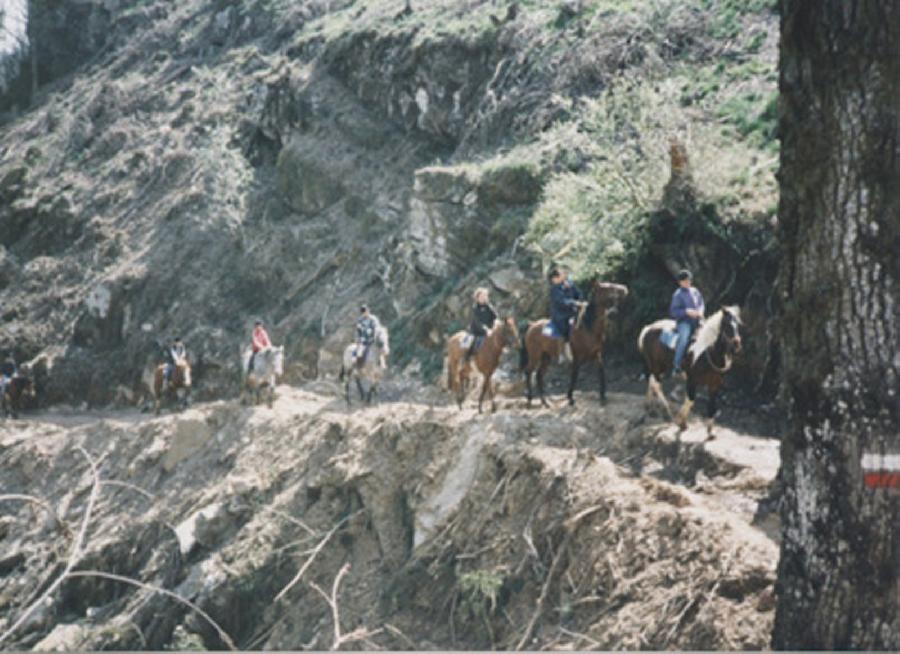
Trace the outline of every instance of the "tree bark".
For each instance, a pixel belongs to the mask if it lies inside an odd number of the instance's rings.
[[[781,446],[785,493],[782,507],[783,535],[777,585],[778,600],[772,646],[781,649],[900,649],[900,493],[895,489],[866,487],[862,455],[900,454],[900,343],[897,338],[900,311],[900,0],[781,0],[780,105],[781,152],[779,229],[784,258],[778,284],[783,308],[779,329],[782,341],[785,398],[790,408],[791,424]]]

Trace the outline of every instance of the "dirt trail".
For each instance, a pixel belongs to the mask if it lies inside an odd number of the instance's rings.
[[[56,408],[0,425],[0,493],[29,493],[47,502],[72,533],[82,517],[91,479],[80,445],[98,462],[101,478],[121,483],[102,487],[78,568],[114,572],[175,592],[206,610],[241,648],[291,649],[332,647],[331,611],[310,584],[329,588],[343,565],[350,564],[340,590],[342,630],[360,637],[355,645],[397,648],[576,647],[765,647],[770,629],[776,548],[773,525],[754,520],[777,472],[778,441],[745,435],[724,426],[709,443],[701,421],[684,433],[645,415],[641,396],[613,391],[605,407],[586,391],[576,407],[525,410],[520,398],[503,397],[497,414],[478,414],[471,403],[459,412],[440,391],[397,378],[383,393],[414,398],[347,410],[336,386],[321,382],[301,387],[280,386],[273,409],[242,407],[235,401],[210,402],[157,417],[134,410],[83,412]],[[196,613],[161,595],[101,579],[73,578],[3,647],[119,648],[223,646],[222,639]],[[0,528],[0,632],[10,625],[58,571],[68,540],[64,529],[37,506],[4,502]],[[304,565],[304,578],[288,586]]]

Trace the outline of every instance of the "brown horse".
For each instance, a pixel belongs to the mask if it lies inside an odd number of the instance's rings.
[[[458,405],[461,409],[471,372],[471,365],[473,361],[484,379],[478,407],[480,414],[482,410],[482,405],[486,395],[490,394],[492,412],[497,408],[492,380],[492,376],[499,364],[504,347],[514,347],[519,338],[518,331],[512,317],[508,317],[502,321],[498,321],[485,337],[482,344],[468,361],[465,357],[468,347],[463,347],[463,340],[467,333],[466,331],[459,331],[449,338],[447,347],[448,367],[448,386],[451,392],[455,392]]]
[[[712,439],[713,420],[717,411],[717,396],[724,382],[724,375],[731,367],[733,355],[741,350],[741,338],[739,332],[740,316],[738,307],[725,307],[706,320],[696,333],[696,337],[686,353],[682,366],[686,373],[687,381],[687,396],[677,415],[673,415],[660,386],[661,378],[672,369],[674,351],[660,343],[661,331],[675,329],[675,320],[659,320],[643,328],[638,339],[638,348],[644,358],[648,375],[647,403],[652,403],[653,393],[661,401],[670,416],[682,431],[686,429],[688,416],[696,398],[697,389],[702,386],[708,388],[709,398],[707,431]]]
[[[20,374],[11,378],[5,388],[0,399],[0,407],[4,416],[8,417],[10,416],[15,419],[26,403],[31,401],[36,397],[36,393],[33,381],[26,376]]]
[[[179,402],[182,409],[187,407],[190,400],[191,382],[191,366],[186,362],[182,362],[175,365],[171,378],[166,388],[164,388],[164,374],[165,364],[158,365],[154,374],[155,413],[159,416],[161,409],[161,401],[164,395],[170,398],[174,401]]]
[[[570,331],[570,343],[572,354],[572,363],[569,387],[567,395],[570,406],[575,404],[573,395],[580,367],[586,362],[596,360],[599,366],[600,396],[603,403],[606,398],[606,382],[603,358],[603,350],[608,324],[608,311],[629,294],[625,285],[595,281],[591,283],[588,304]],[[544,319],[530,323],[524,337],[520,357],[520,365],[525,374],[528,403],[530,407],[533,395],[531,377],[533,372],[537,371],[537,383],[541,401],[545,407],[550,406],[545,398],[544,375],[549,364],[557,360],[564,347],[564,339],[543,335],[543,329],[549,320]]]

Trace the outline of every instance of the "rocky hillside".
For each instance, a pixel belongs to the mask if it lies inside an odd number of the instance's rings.
[[[767,647],[773,619],[777,522],[763,510],[778,463],[778,441],[721,429],[711,442],[701,424],[677,437],[672,427],[647,419],[639,397],[615,391],[604,409],[590,395],[579,409],[519,411],[517,398],[503,399],[499,412],[491,417],[447,407],[434,387],[390,387],[411,399],[349,413],[329,383],[313,382],[298,388],[281,387],[274,408],[252,409],[222,400],[156,419],[131,410],[96,412],[49,411],[0,424],[0,645],[7,649],[327,649],[331,647],[378,649],[617,649],[758,649]]]
[[[711,302],[743,302],[747,317],[747,351],[738,374],[754,386],[774,383],[767,332],[774,254],[769,225],[776,204],[773,139],[776,21],[770,1],[752,0],[499,2],[495,0],[375,1],[75,0],[66,3],[34,2],[29,29],[38,52],[37,69],[26,63],[1,99],[6,118],[0,129],[0,343],[34,365],[43,402],[140,402],[158,340],[181,334],[192,351],[199,397],[219,398],[235,389],[239,350],[255,317],[265,318],[275,339],[286,344],[288,381],[331,375],[360,300],[366,300],[393,329],[395,364],[430,378],[440,369],[443,337],[461,324],[471,288],[489,282],[501,309],[523,321],[546,313],[542,274],[551,261],[568,264],[579,279],[599,275],[632,287],[610,355],[632,357],[636,329],[665,309],[673,270],[688,264]]]

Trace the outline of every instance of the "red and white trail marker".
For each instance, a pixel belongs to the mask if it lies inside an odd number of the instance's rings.
[[[875,489],[900,488],[900,454],[879,454],[867,453],[862,456],[861,465],[863,472],[863,479],[865,487]]]

